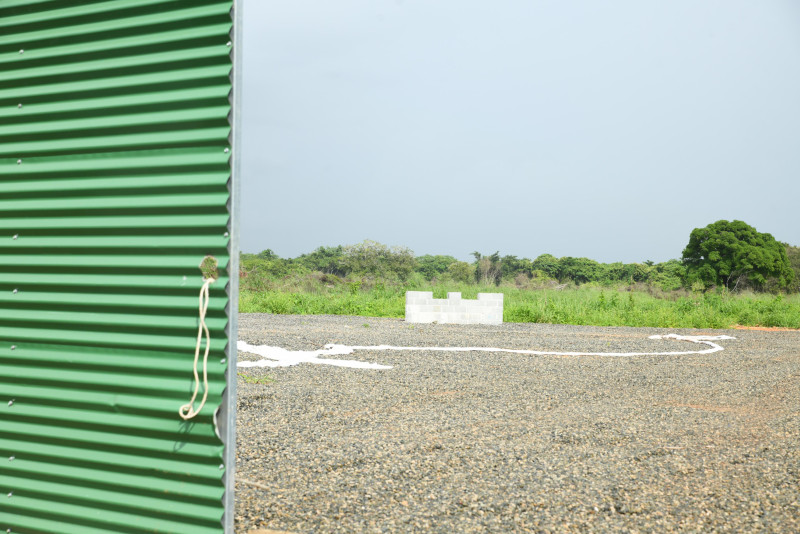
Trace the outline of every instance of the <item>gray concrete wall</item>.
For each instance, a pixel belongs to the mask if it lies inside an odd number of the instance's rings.
[[[503,319],[503,293],[479,293],[477,300],[461,299],[461,292],[450,292],[447,299],[433,299],[433,292],[407,291],[406,296],[405,321],[412,323],[430,323],[475,324],[501,324]]]

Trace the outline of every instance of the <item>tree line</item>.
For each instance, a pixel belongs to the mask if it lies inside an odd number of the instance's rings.
[[[379,280],[384,283],[409,283],[414,281],[472,283],[488,285],[514,284],[518,287],[534,287],[546,284],[647,284],[668,291],[684,288],[703,291],[723,287],[729,290],[782,291],[797,292],[800,288],[800,248],[776,241],[771,235],[758,232],[745,222],[721,220],[693,231],[681,258],[659,263],[648,261],[640,263],[603,263],[584,257],[558,257],[545,253],[532,259],[511,255],[472,253],[473,261],[465,262],[448,255],[416,255],[406,247],[392,247],[370,240],[355,245],[319,247],[312,252],[293,258],[281,258],[269,249],[256,254],[241,254],[240,275],[245,289],[254,285],[250,282],[265,278],[278,278],[317,273],[321,282],[334,284],[348,278]]]

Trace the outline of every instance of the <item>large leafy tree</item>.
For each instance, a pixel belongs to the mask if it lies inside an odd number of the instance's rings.
[[[557,277],[560,282],[570,279],[577,284],[582,284],[597,280],[600,268],[600,264],[594,260],[582,257],[578,258],[568,256],[560,258]]]
[[[532,263],[532,268],[543,272],[548,276],[552,278],[557,278],[559,270],[559,259],[552,255],[545,253],[537,257]]]
[[[346,274],[342,266],[342,258],[344,254],[344,247],[340,245],[335,247],[327,247],[321,246],[312,252],[300,256],[294,260],[298,264],[302,265],[313,271],[342,276]]]
[[[480,284],[492,284],[499,285],[501,280],[502,268],[502,261],[498,251],[489,256],[483,256],[480,252],[476,251],[471,254],[475,257],[475,281]]]
[[[795,273],[794,281],[791,288],[796,291],[800,291],[800,247],[792,246],[785,244],[785,248],[790,266]]]
[[[406,281],[417,265],[413,251],[405,247],[392,247],[370,240],[366,240],[361,243],[344,247],[341,262],[344,271],[349,274],[379,278],[396,278],[402,281]]]
[[[424,255],[418,257],[416,270],[423,275],[426,280],[431,280],[447,272],[449,268],[452,264],[457,262],[457,259],[448,255]]]
[[[686,267],[686,274],[688,285],[699,281],[707,286],[714,285],[735,289],[744,279],[756,288],[762,288],[767,281],[773,279],[779,288],[789,287],[795,277],[788,261],[785,246],[778,242],[769,233],[761,233],[751,226],[741,221],[720,220],[703,228],[696,228],[691,233],[689,243],[683,251],[682,261]]]

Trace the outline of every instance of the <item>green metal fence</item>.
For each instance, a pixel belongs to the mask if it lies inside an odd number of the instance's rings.
[[[232,1],[206,0],[0,0],[0,493],[0,532],[24,533],[181,532],[198,534],[232,531],[233,390],[225,386],[235,374],[236,247],[233,241],[232,120]],[[210,335],[208,401],[197,417],[184,422],[177,410],[190,399],[194,388],[193,363],[199,323],[200,262],[209,254],[219,261],[218,279],[211,285],[207,319]]]

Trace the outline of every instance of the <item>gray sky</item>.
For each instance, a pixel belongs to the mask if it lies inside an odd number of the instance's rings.
[[[534,258],[543,253],[587,257],[604,262],[678,259],[692,229],[722,219],[740,219],[788,243],[800,246],[800,2],[793,0],[655,1],[597,0],[246,0],[244,6],[241,249],[251,253],[270,248],[283,257],[293,257],[322,245],[352,244],[367,239],[411,248],[417,254],[449,254],[465,260],[473,250]]]

